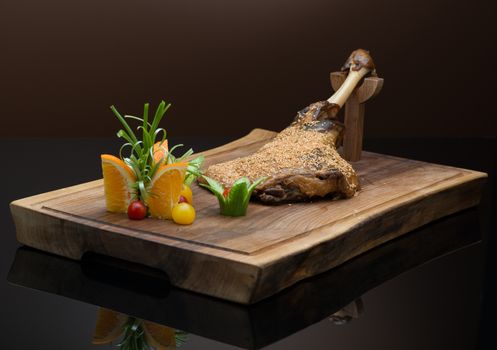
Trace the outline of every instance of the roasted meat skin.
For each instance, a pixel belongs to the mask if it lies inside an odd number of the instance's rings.
[[[321,101],[312,104],[298,113],[293,123],[277,135],[273,140],[261,147],[258,151],[251,155],[211,166],[205,171],[205,175],[214,179],[226,186],[230,186],[236,179],[246,175],[252,182],[261,177],[267,177],[266,181],[259,185],[254,192],[253,196],[264,203],[273,204],[308,201],[313,199],[325,197],[340,198],[349,198],[354,196],[359,189],[359,184],[357,176],[351,165],[341,158],[336,149],[337,144],[341,137],[343,126],[335,117],[337,109],[335,105],[326,101]]]

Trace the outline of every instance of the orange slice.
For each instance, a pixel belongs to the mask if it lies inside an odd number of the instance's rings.
[[[142,323],[146,341],[148,345],[154,349],[161,350],[167,350],[176,348],[175,335],[175,329],[155,323],[148,321],[144,321]]]
[[[131,168],[120,159],[114,156],[106,154],[101,155],[103,176],[104,178],[104,186],[107,210],[111,212],[126,212],[132,197],[131,185],[136,181],[136,177]]]
[[[188,162],[180,162],[161,166],[157,171],[151,182],[150,189],[150,195],[147,201],[151,216],[162,219],[172,219],[172,207],[177,204],[183,187],[183,183]]]
[[[155,143],[154,146],[153,150],[154,156],[154,160],[157,164],[157,162],[166,161],[165,157],[167,156],[168,148],[168,142],[166,138],[163,143],[159,142]]]
[[[92,341],[93,344],[104,344],[109,343],[117,339],[123,334],[125,325],[128,320],[128,316],[112,310],[103,308],[99,308],[98,316],[96,325]]]

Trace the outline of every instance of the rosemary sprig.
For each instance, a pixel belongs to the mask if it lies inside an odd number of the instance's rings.
[[[201,155],[197,157],[190,161],[187,167],[187,171],[184,183],[189,186],[195,181],[197,177],[202,176],[201,167],[202,164],[205,158],[203,155]]]
[[[116,346],[121,350],[151,350],[151,347],[147,343],[144,337],[144,332],[142,326],[142,320],[132,317],[130,317],[127,323],[124,327],[124,336],[122,340]]]
[[[190,186],[196,178],[202,175],[201,170],[201,166],[205,158],[203,155],[201,155],[189,161],[187,167],[186,174],[184,182],[186,185]],[[192,148],[188,149],[183,155],[179,157],[175,157],[172,153],[175,149],[183,146],[183,144],[179,144],[172,147],[167,156],[166,162],[167,164],[186,161],[185,160],[189,157],[194,153]]]
[[[117,136],[127,141],[122,146],[120,150],[120,156],[123,160],[134,172],[136,176],[136,181],[133,188],[138,198],[146,200],[148,196],[148,186],[151,180],[159,166],[161,162],[155,162],[154,157],[154,145],[157,141],[158,137],[161,136],[160,141],[161,145],[166,139],[167,134],[165,129],[157,127],[171,105],[162,100],[155,112],[152,122],[149,124],[149,103],[144,103],[143,118],[126,115],[123,117],[114,106],[110,107],[123,126],[123,128],[117,132]],[[137,131],[142,131],[142,137],[140,141],[125,119],[131,119],[139,121],[141,125],[137,127]],[[130,154],[126,157],[123,156],[123,150],[130,147]]]
[[[162,164],[170,164],[184,161],[194,153],[191,148],[180,157],[175,157],[172,153],[176,148],[184,146],[180,144],[173,147],[164,155],[160,161],[154,160],[154,146],[158,141],[161,146],[166,140],[167,134],[165,129],[158,127],[160,123],[171,104],[161,101],[156,110],[152,119],[149,118],[149,103],[144,104],[143,114],[142,118],[129,115],[122,116],[114,106],[109,107],[124,127],[117,132],[117,137],[122,138],[126,141],[121,147],[119,153],[122,160],[132,169],[136,176],[136,181],[132,187],[136,197],[145,201],[151,194],[149,191],[149,186],[155,173]],[[189,162],[185,179],[185,184],[190,185],[200,173],[200,167],[203,161],[203,156],[200,156]],[[133,120],[138,121],[140,125],[136,129],[137,133],[141,131],[141,140],[126,120]],[[125,149],[129,149],[129,154],[125,157],[123,153]]]
[[[153,347],[147,342],[147,338],[145,336],[145,332],[143,328],[143,320],[135,317],[130,317],[126,324],[123,328],[124,335],[122,339],[116,346],[121,350],[157,350]],[[188,333],[180,330],[174,330],[174,334],[175,338],[176,348],[180,347],[186,342],[188,337]]]

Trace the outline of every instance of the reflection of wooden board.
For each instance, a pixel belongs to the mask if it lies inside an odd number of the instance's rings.
[[[478,224],[478,210],[470,209],[419,229],[413,234],[405,235],[380,246],[327,272],[306,280],[254,305],[244,306],[168,287],[161,274],[153,270],[138,269],[121,261],[99,256],[87,255],[82,264],[26,247],[19,248],[7,277],[10,283],[40,290],[104,307],[215,340],[234,345],[244,349],[259,349],[324,319],[337,312],[341,313],[365,292],[414,267],[435,258],[479,241],[482,233],[475,228]],[[114,276],[109,281],[108,275]]]
[[[365,152],[361,160],[353,164],[360,176],[362,191],[353,199],[333,201],[328,200],[280,206],[267,206],[251,203],[247,217],[231,218],[218,215],[218,205],[214,196],[194,185],[193,189],[197,218],[192,226],[180,226],[168,221],[155,220],[131,221],[123,214],[106,213],[101,180],[91,182],[19,200],[12,203],[11,208],[17,229],[17,237],[20,243],[74,259],[80,259],[84,253],[90,251],[148,265],[165,271],[174,286],[241,303],[253,303],[277,292],[307,277],[320,273],[378,245],[438,218],[477,204],[486,177],[484,173]],[[218,148],[205,152],[207,165],[252,153],[275,135],[271,131],[255,130],[244,138]]]

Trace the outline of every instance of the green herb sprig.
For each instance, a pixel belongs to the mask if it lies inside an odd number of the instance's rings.
[[[202,176],[208,183],[199,185],[208,189],[217,197],[220,207],[220,214],[227,216],[245,216],[251,196],[256,187],[265,180],[267,179],[267,177],[259,178],[251,184],[249,179],[247,177],[243,177],[235,181],[227,194],[226,195],[227,189],[215,180],[206,176]]]
[[[184,183],[189,186],[191,185],[196,178],[202,175],[201,170],[201,165],[203,164],[205,157],[201,155],[189,161],[188,164],[185,178]],[[191,148],[187,151],[180,157],[175,157],[172,153],[176,148],[184,146],[182,144],[178,144],[171,148],[167,156],[167,161],[166,159],[167,164],[186,161],[186,159],[190,157],[194,152]]]
[[[114,106],[110,107],[113,112],[122,124],[124,128],[117,132],[117,136],[127,141],[120,149],[119,153],[121,158],[134,172],[136,176],[136,181],[133,188],[140,199],[146,200],[148,196],[148,187],[161,162],[154,162],[154,145],[157,141],[157,137],[161,136],[160,143],[162,145],[166,139],[167,134],[165,129],[157,127],[171,105],[162,100],[155,112],[153,119],[149,123],[149,103],[144,103],[143,118],[128,115],[122,116]],[[137,131],[142,131],[142,137],[140,140],[125,119],[133,119],[139,121],[141,125],[137,127]],[[123,150],[130,147],[130,153],[128,157],[123,157]]]
[[[122,339],[116,346],[121,350],[155,350],[155,348],[148,344],[143,327],[143,320],[131,316],[123,328],[124,335]],[[183,345],[187,341],[188,333],[180,330],[174,330],[175,342],[177,348]]]
[[[137,199],[142,199],[146,201],[150,194],[149,190],[149,186],[155,173],[162,164],[169,164],[184,161],[194,153],[191,148],[179,157],[175,157],[172,153],[176,148],[184,146],[180,144],[173,147],[167,152],[160,161],[155,161],[154,156],[154,146],[158,141],[160,147],[166,140],[167,134],[165,129],[158,127],[160,123],[171,104],[161,101],[156,110],[152,120],[149,120],[149,103],[145,103],[142,117],[127,115],[122,116],[114,106],[109,107],[122,124],[123,128],[117,132],[117,136],[127,141],[121,147],[119,153],[121,159],[132,169],[136,176],[136,181],[133,185],[133,190]],[[185,183],[189,186],[200,174],[200,167],[205,157],[200,156],[189,162]],[[136,120],[141,124],[136,128],[137,132],[136,134],[128,123],[126,119]],[[125,149],[129,149],[129,154],[126,156],[122,155]],[[137,135],[141,130],[141,140]]]
[[[124,332],[124,336],[122,340],[116,346],[122,350],[150,350],[151,347],[148,345],[145,339],[141,320],[133,317],[130,317],[127,323],[123,328]]]
[[[184,183],[189,186],[200,176],[202,176],[201,167],[204,161],[205,157],[201,155],[189,161],[187,168],[187,172],[185,178]]]

